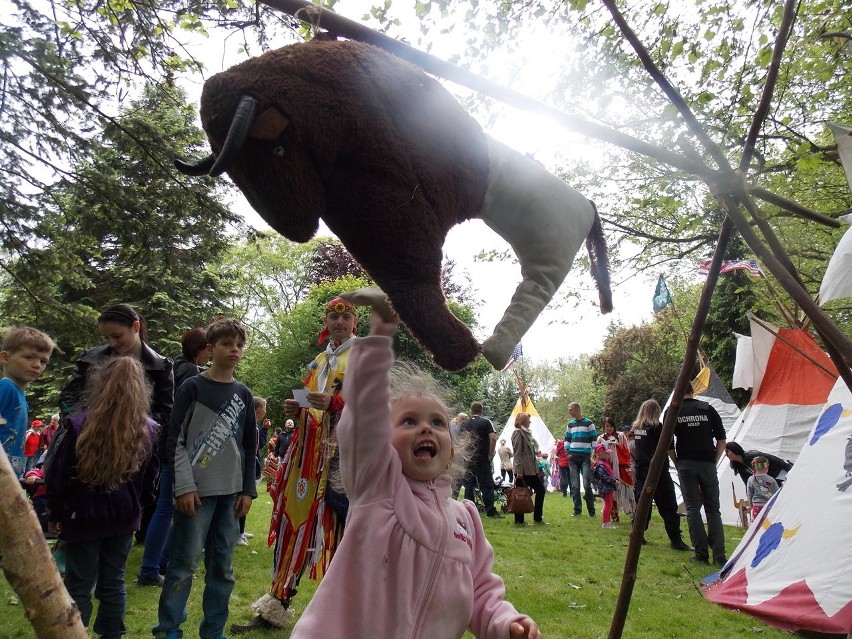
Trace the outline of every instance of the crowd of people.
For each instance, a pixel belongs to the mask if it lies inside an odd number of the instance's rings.
[[[622,429],[605,416],[601,432],[573,401],[564,434],[550,451],[542,451],[532,434],[530,413],[517,413],[511,433],[500,440],[480,401],[452,417],[440,386],[421,371],[394,362],[392,343],[398,320],[373,312],[368,338],[354,337],[359,315],[353,303],[336,297],[325,305],[319,342],[326,347],[307,365],[303,391],[284,401],[285,425],[274,429],[266,417],[267,403],[234,377],[246,345],[246,332],[238,321],[222,318],[183,335],[181,353],[172,361],[149,346],[144,317],[126,303],[109,306],[97,319],[105,343],[82,353],[60,395],[59,414],[29,422],[26,387],[44,372],[55,346],[46,334],[28,327],[7,329],[0,348],[0,437],[13,469],[32,490],[33,503],[47,533],[58,535],[66,550],[65,584],[87,626],[98,599],[93,631],[102,638],[118,638],[126,633],[125,565],[135,535],[145,545],[137,584],[162,588],[153,636],[164,639],[180,638],[195,571],[202,556],[206,567],[201,638],[223,638],[234,581],[234,547],[249,543],[244,521],[261,483],[274,501],[267,543],[274,546],[271,584],[251,606],[253,615],[228,627],[232,635],[293,624],[293,601],[306,574],[321,585],[290,633],[292,637],[312,636],[333,626],[341,634],[399,635],[399,627],[429,626],[437,636],[460,637],[467,628],[477,636],[541,637],[536,623],[502,599],[502,580],[492,572],[493,554],[479,517],[502,519],[495,492],[500,482],[532,491],[532,525],[547,525],[543,514],[548,487],[572,500],[574,516],[597,517],[596,499],[600,500],[601,527],[608,530],[636,512],[662,432],[662,408],[653,398],[642,403],[632,424]],[[689,392],[685,395],[675,418],[674,436],[652,496],[673,550],[693,552],[692,561],[722,565],[727,561],[715,464],[724,453],[746,485],[754,516],[781,486],[790,462],[728,442],[719,413]],[[669,462],[675,467],[684,501],[690,544],[684,542]],[[422,569],[428,564],[451,589],[427,589]],[[527,526],[524,512],[514,512],[514,526]],[[441,616],[423,615],[424,610],[440,605]],[[500,459],[496,479],[491,460]]]

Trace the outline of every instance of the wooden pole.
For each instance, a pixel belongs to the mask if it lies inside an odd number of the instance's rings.
[[[688,339],[683,363],[673,393],[672,401],[666,413],[660,438],[649,468],[648,475],[637,505],[624,567],[621,587],[607,639],[619,639],[622,635],[637,575],[637,571],[645,525],[650,512],[651,502],[667,457],[669,446],[672,440],[675,420],[679,412],[683,397],[691,378],[691,374],[698,350],[698,345],[709,310],[713,291],[717,283],[725,250],[730,239],[733,226],[728,217],[723,222],[710,268],[699,302]]]
[[[24,613],[34,629],[38,639],[88,639],[88,634],[80,619],[79,611],[65,588],[49,549],[37,517],[4,451],[0,447],[0,551],[3,573],[23,605]]]

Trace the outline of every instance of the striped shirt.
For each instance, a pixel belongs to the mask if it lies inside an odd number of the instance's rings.
[[[588,418],[584,417],[580,420],[572,419],[568,424],[564,438],[567,445],[568,454],[586,454],[591,455],[597,436],[595,425]]]

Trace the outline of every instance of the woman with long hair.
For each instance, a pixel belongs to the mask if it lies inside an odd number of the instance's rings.
[[[652,398],[642,403],[630,430],[635,443],[635,495],[637,503],[644,487],[651,461],[656,450],[662,433],[662,425],[660,421],[661,409],[657,401]],[[669,471],[668,457],[667,457],[655,490],[653,498],[664,524],[672,549],[686,551],[693,550],[683,541],[680,526],[680,521],[674,487]],[[650,520],[650,509],[644,526],[647,531]]]
[[[174,514],[172,470],[170,466],[164,463],[166,457],[164,449],[159,449],[158,454],[161,461],[159,484],[159,496],[154,511],[149,520],[144,540],[144,550],[137,585],[158,587],[163,585],[168,559],[169,546],[167,542]],[[181,345],[181,353],[173,361],[174,389],[178,388],[187,379],[200,373],[204,364],[209,360],[212,347],[207,343],[206,328],[195,327],[183,334]],[[167,425],[163,426],[160,442],[165,442],[165,432]]]
[[[116,639],[126,633],[125,620],[126,607],[125,568],[134,533],[140,527],[143,504],[153,503],[155,484],[159,466],[154,450],[158,426],[148,415],[151,391],[147,383],[144,369],[137,358],[126,356],[106,360],[89,370],[86,391],[87,411],[71,415],[64,436],[57,446],[46,480],[49,521],[66,545],[65,586],[78,607],[84,625],[88,625],[92,610],[92,588],[100,603],[93,629],[101,638]]]
[[[530,428],[531,420],[530,413],[517,413],[511,438],[513,451],[513,467],[516,485],[528,487],[535,493],[533,519],[535,524],[545,524],[543,517],[543,506],[545,498],[546,489],[538,473],[538,460],[536,452],[536,446]],[[524,514],[515,513],[515,525],[525,525]]]
[[[746,486],[753,473],[752,465],[754,458],[763,457],[768,461],[768,475],[775,479],[779,487],[782,485],[787,473],[792,469],[793,463],[773,455],[756,450],[745,451],[739,443],[732,441],[726,443],[724,453],[730,462],[731,467],[735,474],[739,476]]]
[[[148,411],[149,416],[160,426],[160,438],[157,445],[157,454],[160,459],[166,459],[166,435],[174,400],[174,380],[172,360],[159,354],[148,344],[146,319],[138,311],[126,304],[114,304],[104,309],[97,319],[99,332],[107,343],[87,350],[78,357],[68,381],[61,391],[59,398],[60,413],[64,419],[72,414],[83,411],[87,408],[85,391],[90,369],[104,360],[118,356],[129,356],[138,360],[142,365],[152,388]],[[144,540],[148,523],[155,510],[153,503],[145,512],[137,539],[141,544]],[[47,453],[45,464],[48,474],[53,450]],[[61,440],[65,429],[63,424],[55,439]]]

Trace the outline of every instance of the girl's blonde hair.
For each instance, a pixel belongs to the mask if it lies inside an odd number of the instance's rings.
[[[119,487],[128,477],[139,471],[152,452],[152,436],[147,422],[151,396],[151,388],[142,365],[135,357],[122,356],[108,359],[92,368],[88,375],[86,394],[88,398],[89,412],[76,444],[77,458],[76,479],[86,485],[112,491]]]
[[[647,399],[640,407],[636,417],[631,427],[631,432],[647,424],[654,426],[660,423],[661,408],[657,401],[653,399]]]
[[[515,428],[520,428],[524,417],[530,417],[530,414],[523,412],[521,412],[516,415],[514,424]]]
[[[423,397],[431,399],[438,403],[449,426],[451,410],[450,404],[451,391],[440,382],[413,363],[406,361],[398,360],[390,370],[390,406],[400,400],[409,397]],[[445,474],[454,480],[459,480],[464,476],[468,462],[472,453],[472,440],[469,433],[461,431],[451,435],[454,452],[453,460]]]

